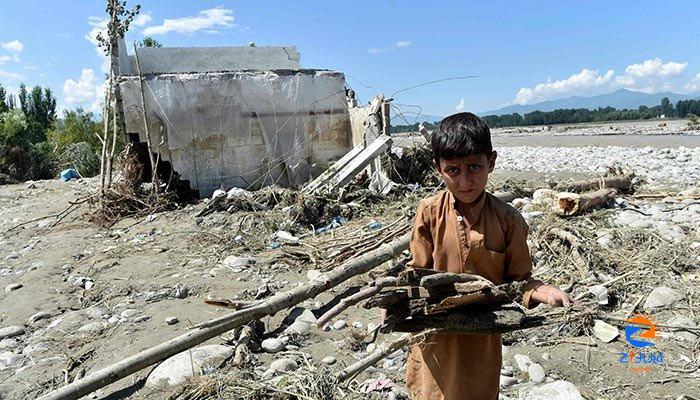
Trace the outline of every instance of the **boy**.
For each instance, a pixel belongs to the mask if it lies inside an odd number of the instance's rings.
[[[410,245],[412,259],[409,265],[415,268],[431,268],[448,272],[478,274],[497,284],[528,279],[523,296],[523,304],[529,308],[540,301],[555,306],[565,306],[571,304],[571,298],[561,290],[530,278],[532,266],[527,242],[528,226],[518,211],[485,191],[489,173],[494,170],[497,154],[492,148],[489,126],[482,119],[471,113],[458,113],[443,119],[433,133],[431,140],[435,166],[447,186],[447,190],[420,202],[416,213]],[[502,343],[499,335],[436,334],[428,338],[423,345],[412,347],[407,361],[406,384],[412,399],[441,400],[494,400],[498,398]]]

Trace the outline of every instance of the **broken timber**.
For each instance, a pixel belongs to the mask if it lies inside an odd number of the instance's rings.
[[[563,192],[558,194],[555,209],[558,214],[564,216],[571,216],[579,214],[591,208],[608,203],[618,191],[615,189],[601,189],[596,191],[582,194]]]
[[[386,150],[391,145],[392,141],[391,137],[387,135],[381,135],[374,141],[365,147],[359,146],[354,148],[318,177],[303,188],[303,192],[308,194],[325,193],[332,193],[346,185],[351,181],[378,156]]]
[[[357,275],[365,273],[387,261],[396,257],[409,246],[410,234],[406,234],[392,242],[383,244],[378,248],[369,252],[326,274],[325,278],[273,296],[254,306],[217,318],[196,326],[190,331],[186,333],[99,370],[79,380],[44,395],[39,400],[77,399],[145,368],[191,348],[230,330],[265,316],[274,314],[308,299],[312,298],[327,290],[340,284]]]

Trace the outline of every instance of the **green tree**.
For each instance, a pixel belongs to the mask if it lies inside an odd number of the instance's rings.
[[[0,83],[0,114],[8,111],[9,110],[9,106],[7,103],[7,93],[3,86]]]
[[[50,142],[54,144],[59,152],[63,151],[66,146],[72,143],[78,143],[83,142],[88,143],[95,153],[99,154],[101,147],[101,143],[97,135],[102,129],[101,122],[95,120],[94,114],[81,108],[74,110],[68,110],[64,111],[63,117],[56,121],[55,128],[49,131],[47,135]]]
[[[662,114],[668,117],[669,117],[673,116],[674,110],[674,108],[668,97],[665,97],[661,99],[661,110]]]
[[[162,48],[163,46],[162,44],[155,39],[149,36],[145,36],[141,41],[137,43],[138,47],[149,47]]]

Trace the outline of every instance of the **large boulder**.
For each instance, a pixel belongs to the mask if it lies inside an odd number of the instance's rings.
[[[221,345],[207,345],[191,349],[169,358],[164,361],[150,373],[146,381],[146,386],[150,388],[168,385],[173,386],[183,383],[190,377],[203,375],[203,371],[207,371],[217,368],[235,353],[233,348]]]

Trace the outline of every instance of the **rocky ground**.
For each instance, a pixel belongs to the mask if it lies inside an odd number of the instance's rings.
[[[0,186],[0,386],[0,399],[29,399],[187,331],[189,327],[232,311],[203,303],[205,298],[254,299],[308,283],[325,264],[323,260],[305,257],[303,249],[337,246],[386,228],[406,214],[427,191],[412,192],[402,198],[362,207],[349,222],[316,236],[294,231],[304,244],[297,246],[269,236],[282,227],[278,212],[216,212],[203,217],[195,217],[206,206],[203,202],[141,218],[127,218],[108,228],[100,228],[84,218],[91,211],[84,205],[54,226],[56,218],[38,218],[57,214],[95,185],[94,179],[68,182],[52,181]],[[596,177],[612,164],[633,168],[647,182],[633,195],[622,196],[613,207],[570,221],[553,220],[532,198],[515,201],[531,224],[531,241],[536,276],[566,286],[571,262],[552,260],[540,233],[554,221],[586,238],[597,280],[576,282],[571,290],[584,302],[598,299],[603,310],[624,319],[627,310],[643,311],[659,324],[693,327],[699,325],[700,272],[700,138],[685,148],[580,147],[575,149],[514,146],[499,148],[499,170],[493,175],[493,190],[515,179],[537,187],[569,177]],[[312,324],[326,304],[346,289],[345,285],[299,305],[297,310],[262,319],[266,333],[253,353],[250,366],[242,371],[230,365],[237,338],[229,334],[209,341],[195,351],[171,358],[154,371],[152,367],[94,393],[90,398],[201,398],[197,394],[233,393],[244,398],[262,387],[273,394],[276,388],[293,388],[311,393],[331,393],[340,398],[342,392],[331,386],[334,373],[399,335],[381,335],[370,345],[368,331],[378,324],[378,315],[354,306],[320,330]],[[590,320],[554,327],[536,328],[504,336],[504,363],[501,380],[504,398],[535,399],[700,398],[700,344],[698,332],[659,328],[657,348],[666,358],[645,371],[636,371],[634,363],[620,363],[620,353],[630,349],[624,337],[624,323],[607,326]],[[347,397],[401,398],[405,351],[399,351],[361,374],[343,392]],[[194,369],[206,376],[177,387]],[[540,305],[536,311],[550,313],[548,306]],[[357,277],[351,284],[361,284],[367,277]],[[619,336],[609,339],[614,325]]]

